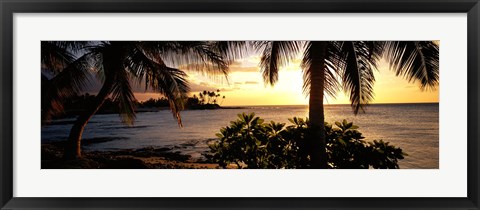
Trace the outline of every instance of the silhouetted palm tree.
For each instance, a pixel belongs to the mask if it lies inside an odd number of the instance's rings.
[[[378,61],[384,56],[390,64],[391,69],[395,71],[397,76],[401,76],[411,81],[420,81],[420,89],[434,88],[438,85],[439,75],[438,71],[439,63],[439,52],[438,45],[430,41],[389,41],[385,42],[369,41],[310,41],[306,42],[292,41],[259,41],[253,43],[253,47],[262,53],[260,66],[262,70],[264,81],[268,84],[274,85],[278,78],[278,70],[303,53],[302,66],[304,77],[304,83],[303,87],[304,93],[309,95],[309,120],[313,132],[309,139],[309,152],[313,168],[327,168],[327,157],[325,147],[324,101],[324,93],[334,97],[338,90],[343,89],[350,99],[354,113],[357,114],[360,110],[364,111],[364,107],[374,98],[373,86],[375,79],[373,71],[377,66]]]
[[[84,47],[89,42],[68,42],[59,41],[55,42],[49,41],[42,41],[41,44],[42,81],[41,79],[42,97],[41,105],[42,115],[42,122],[46,122],[53,116],[62,112],[63,112],[63,104],[62,99],[71,97],[77,95],[82,87],[88,82],[88,72],[83,69],[88,65],[86,57],[84,56],[77,58],[76,54],[80,53]]]
[[[83,43],[84,54],[77,59],[68,59],[67,66],[51,80],[57,80],[63,84],[74,84],[71,88],[65,87],[64,91],[69,94],[55,94],[49,97],[49,101],[61,101],[63,97],[78,92],[88,81],[88,71],[93,70],[102,82],[102,87],[96,96],[93,104],[82,114],[78,117],[71,130],[65,152],[65,158],[81,158],[81,140],[83,131],[90,118],[96,113],[109,96],[119,103],[119,112],[124,123],[132,124],[135,117],[134,106],[135,99],[130,84],[132,79],[145,84],[145,89],[150,88],[162,94],[168,99],[173,114],[181,126],[181,120],[179,112],[183,107],[189,89],[184,71],[169,66],[181,66],[187,69],[195,70],[210,74],[227,75],[228,62],[221,56],[226,55],[234,57],[236,52],[228,52],[234,44],[227,42],[221,43],[197,41],[186,42],[153,42],[131,41],[126,42],[112,41],[108,42]],[[60,107],[49,106],[46,112],[46,116],[50,115],[55,111],[47,111]],[[60,46],[61,42],[44,43]],[[49,66],[49,62],[43,62],[45,66]],[[65,73],[65,72],[74,72],[79,74]],[[60,87],[52,85],[54,89]],[[63,72],[66,76],[60,77]],[[42,49],[42,62],[44,54]],[[195,64],[192,68],[189,64]],[[48,57],[46,52],[44,57]]]

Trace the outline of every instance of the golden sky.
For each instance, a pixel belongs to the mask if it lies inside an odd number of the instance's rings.
[[[258,67],[259,60],[259,56],[252,56],[247,58],[240,60],[231,65],[229,71],[228,82],[224,77],[218,76],[213,77],[209,76],[205,76],[200,73],[194,72],[188,72],[189,80],[192,92],[191,95],[196,94],[201,91],[206,90],[211,91],[219,89],[226,98],[220,105],[225,106],[250,105],[293,105],[308,104],[308,96],[305,96],[302,91],[303,80],[299,59],[279,71],[279,79],[275,86],[265,85],[263,81],[261,73]],[[424,91],[420,90],[418,83],[410,83],[404,78],[395,76],[395,72],[391,71],[385,61],[381,61],[378,69],[375,73],[376,82],[374,87],[375,97],[372,103],[405,103],[428,102],[438,102],[439,95],[438,91],[438,87],[434,90],[428,90]],[[336,98],[325,98],[325,104],[349,104],[349,98],[341,91],[339,91]],[[141,101],[151,98],[157,98],[161,95],[152,93],[135,93],[137,100]]]

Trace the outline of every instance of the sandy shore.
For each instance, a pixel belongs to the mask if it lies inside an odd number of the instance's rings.
[[[171,151],[169,148],[145,148],[133,150],[105,151],[100,151],[84,152],[82,160],[63,160],[63,147],[66,142],[58,142],[56,143],[42,144],[42,169],[212,169],[221,168],[215,163],[211,163],[201,162],[197,160],[192,160],[190,156]],[[233,165],[228,168],[235,168]]]

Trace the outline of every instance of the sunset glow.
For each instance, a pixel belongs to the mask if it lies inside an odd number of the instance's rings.
[[[303,77],[300,65],[300,58],[283,69],[279,73],[279,80],[274,86],[266,85],[263,81],[261,72],[258,66],[259,60],[259,56],[252,56],[234,63],[230,66],[228,80],[222,76],[208,77],[197,72],[188,72],[189,79],[192,95],[204,90],[211,91],[219,89],[226,98],[221,104],[225,106],[252,105],[308,105],[308,97],[303,92]],[[375,73],[376,82],[374,87],[375,97],[372,103],[412,103],[435,102],[439,102],[439,93],[438,87],[434,90],[421,90],[419,84],[410,82],[406,79],[395,75],[395,72],[391,71],[385,61],[381,61],[378,69]],[[336,98],[328,97],[325,98],[325,104],[350,104],[348,96],[342,91],[338,91]],[[141,101],[162,96],[159,94],[148,92],[135,92],[136,98]]]

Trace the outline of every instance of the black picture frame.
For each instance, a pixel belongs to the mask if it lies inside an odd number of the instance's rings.
[[[1,209],[67,209],[71,208],[82,209],[277,209],[387,209],[479,209],[479,127],[478,123],[479,115],[479,63],[480,57],[479,48],[479,19],[480,7],[479,0],[407,0],[403,1],[395,0],[339,0],[335,1],[327,0],[257,0],[253,1],[241,0],[224,1],[220,0],[97,0],[71,0],[0,0],[1,16],[1,82],[0,86],[1,110],[0,116],[1,120],[0,133],[1,137],[0,152],[1,157],[0,174],[0,203]],[[277,13],[281,12],[294,13],[467,13],[468,23],[468,123],[468,140],[468,196],[464,198],[321,198],[164,198],[35,198],[13,197],[13,121],[13,74],[13,14],[18,13],[120,13],[201,13],[205,12],[220,13]]]

